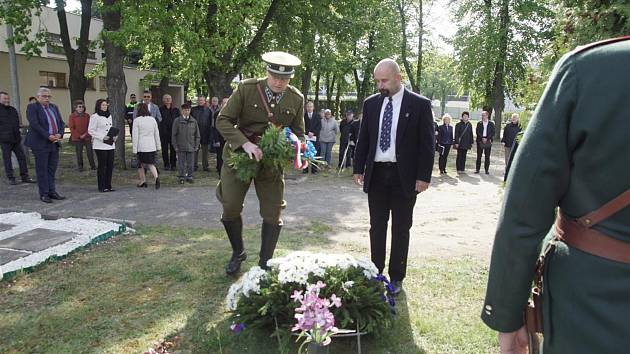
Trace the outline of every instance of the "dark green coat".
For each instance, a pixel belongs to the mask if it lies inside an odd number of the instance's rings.
[[[481,318],[489,327],[502,332],[515,331],[523,325],[522,312],[528,298],[534,273],[534,267],[543,239],[548,233],[554,221],[556,207],[560,207],[569,217],[580,217],[598,208],[630,187],[630,120],[630,39],[612,43],[592,45],[567,54],[558,62],[516,154],[509,176],[492,255],[486,298]],[[627,353],[630,347],[630,265],[606,260],[560,244],[549,260],[546,271],[544,300],[545,353]],[[630,208],[626,208],[594,228],[598,231],[630,243]]]

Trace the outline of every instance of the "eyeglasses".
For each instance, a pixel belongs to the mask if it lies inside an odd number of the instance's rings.
[[[82,105],[78,105],[76,106],[77,110],[79,108],[84,108],[84,106]]]
[[[50,98],[53,96],[51,95],[40,95],[40,97],[45,98]]]

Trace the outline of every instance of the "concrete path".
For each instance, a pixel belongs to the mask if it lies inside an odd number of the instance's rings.
[[[187,227],[220,228],[221,207],[216,199],[214,187],[177,186],[173,187],[166,186],[156,191],[151,188],[139,189],[134,185],[114,187],[118,189],[111,193],[98,193],[93,186],[60,185],[57,190],[66,196],[67,200],[46,204],[37,199],[36,185],[26,185],[10,186],[0,183],[0,209],[35,211],[47,215],[84,217],[83,216],[131,220],[143,225],[167,225]],[[434,175],[430,190],[418,196],[414,216],[410,255],[433,256],[457,256],[468,255],[485,258],[489,255],[501,201],[502,167],[495,158],[490,175],[467,173],[459,176],[452,172],[446,176]],[[320,222],[331,226],[330,237],[342,242],[368,248],[369,217],[366,196],[348,175],[344,177],[326,176],[295,180],[287,180],[285,195],[288,205],[283,214],[286,228],[296,231],[306,228],[311,222]],[[253,184],[245,200],[244,221],[247,227],[257,227],[261,221]]]

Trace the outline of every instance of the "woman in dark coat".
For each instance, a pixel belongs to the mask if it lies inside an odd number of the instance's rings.
[[[464,111],[461,116],[461,120],[456,124],[455,129],[454,147],[457,151],[456,165],[456,169],[458,173],[463,173],[465,170],[465,165],[467,152],[472,148],[473,142],[473,130],[472,125],[469,121],[469,112]]]
[[[440,174],[446,174],[446,165],[448,156],[452,145],[454,140],[453,137],[453,128],[450,124],[451,120],[451,116],[447,113],[442,116],[443,124],[438,127],[437,131],[438,135],[437,139],[439,159],[439,164]]]

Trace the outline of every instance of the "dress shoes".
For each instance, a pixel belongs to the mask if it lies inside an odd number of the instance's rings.
[[[45,203],[52,203],[52,199],[48,196],[44,195],[42,196],[40,196],[40,200]]]
[[[52,192],[48,195],[50,199],[57,200],[63,200],[67,198],[64,196],[62,196],[56,192]]]
[[[392,288],[391,295],[394,296],[398,295],[402,290],[402,281],[392,281],[391,284]]]
[[[18,183],[15,178],[11,178],[10,180],[9,178],[9,184],[12,185],[18,185]]]
[[[22,178],[22,182],[25,183],[33,184],[38,182],[36,182],[36,181],[29,177],[25,177],[27,178]]]

